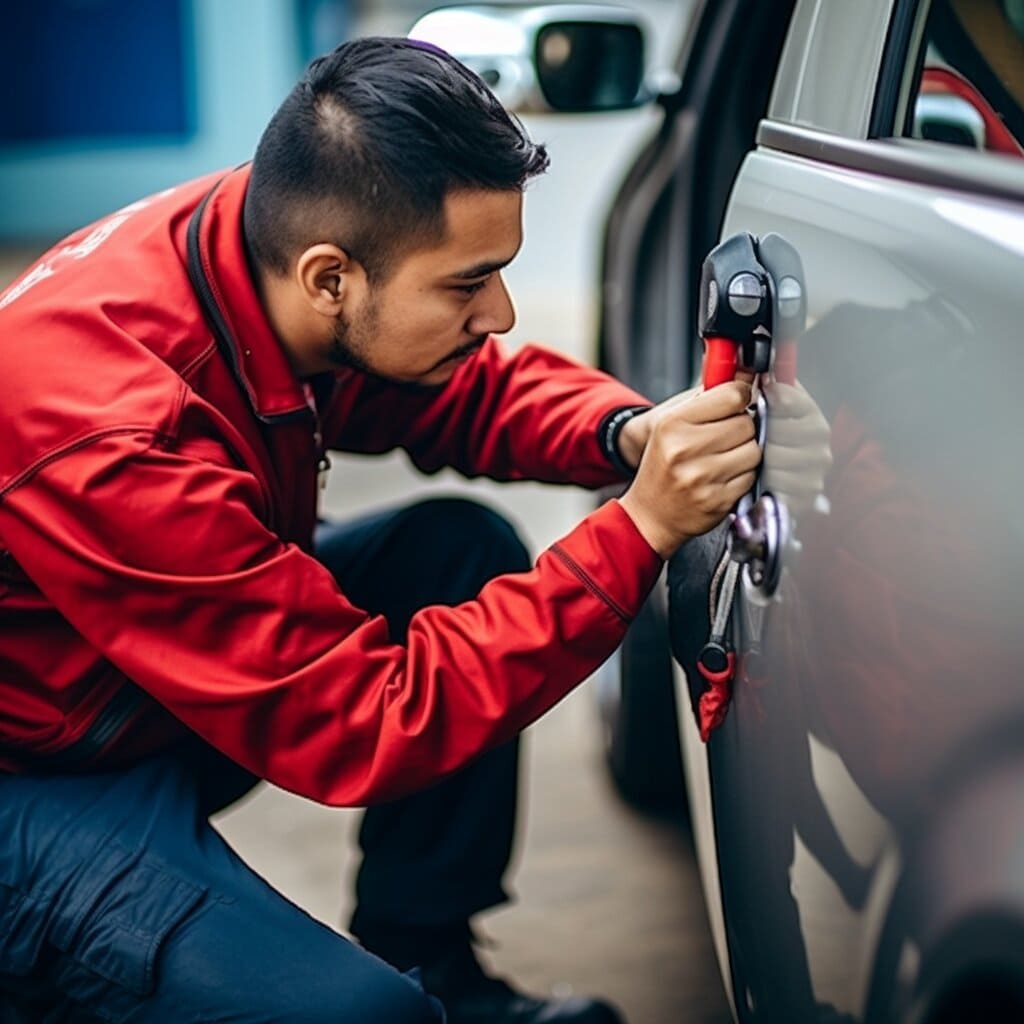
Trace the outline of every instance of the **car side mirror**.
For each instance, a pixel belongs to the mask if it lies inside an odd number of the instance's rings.
[[[634,108],[648,99],[644,89],[645,47],[644,30],[638,16],[628,9],[584,4],[552,4],[522,7],[482,4],[438,9],[419,18],[408,37],[442,47],[478,74],[507,108],[520,113],[613,111]]]
[[[915,105],[912,135],[918,138],[958,145],[980,150],[985,149],[986,140],[984,119],[975,107],[964,98],[947,94],[936,93],[919,95]]]

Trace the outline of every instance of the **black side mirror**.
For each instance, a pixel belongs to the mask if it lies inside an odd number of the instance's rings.
[[[654,97],[645,88],[645,38],[640,16],[625,8],[598,5],[550,4],[528,5],[479,4],[441,8],[423,15],[410,30],[409,37],[438,45],[476,72],[509,110],[524,113],[612,111],[633,108]]]
[[[644,74],[644,37],[639,25],[601,22],[566,21],[546,24],[537,33],[534,64],[540,89],[551,108],[560,111],[593,111],[625,109],[636,105],[641,92]]]

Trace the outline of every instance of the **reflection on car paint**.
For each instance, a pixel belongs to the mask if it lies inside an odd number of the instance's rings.
[[[928,889],[910,884],[931,840],[925,824],[944,813],[947,789],[985,771],[986,740],[1019,716],[1019,603],[1013,597],[1021,568],[1017,387],[1024,351],[1007,342],[1020,334],[1007,305],[963,285],[963,268],[943,261],[935,232],[957,227],[962,258],[989,267],[1019,215],[994,205],[987,231],[984,208],[964,202],[977,215],[954,217],[932,196],[917,193],[917,219],[906,217],[906,197],[886,197],[851,173],[844,182],[849,194],[864,184],[863,223],[845,234],[818,228],[835,211],[814,206],[835,181],[813,183],[803,166],[779,173],[783,158],[763,157],[748,166],[747,198],[766,180],[777,195],[787,181],[804,205],[800,220],[785,220],[739,206],[730,221],[747,230],[779,230],[795,241],[807,266],[809,328],[799,339],[799,372],[794,384],[764,383],[769,413],[762,484],[788,504],[802,550],[789,552],[776,598],[759,604],[750,587],[742,588],[736,650],[756,655],[756,668],[738,681],[731,717],[709,748],[724,908],[736,978],[744,978],[756,1019],[842,1020],[863,1017],[873,986],[912,991],[923,938],[913,928]],[[673,600],[684,599],[686,560],[700,572],[700,544],[672,566]],[[896,900],[909,927],[878,942]],[[988,838],[967,835],[961,841],[979,859]],[[1006,294],[1011,281],[991,277],[991,295]],[[863,248],[858,238],[890,239],[888,248]],[[876,950],[892,978],[874,977]],[[1004,878],[1021,867],[1002,863]]]

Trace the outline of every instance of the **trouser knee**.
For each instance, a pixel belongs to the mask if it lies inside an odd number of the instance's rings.
[[[366,1008],[360,1019],[368,1021],[394,1022],[394,1024],[440,1024],[443,1018],[443,1012],[440,1003],[425,992],[420,986],[404,975],[399,975],[396,979],[392,980],[386,990],[381,990],[368,997]]]
[[[529,553],[511,523],[496,511],[470,500],[459,498],[441,498],[423,502],[409,511],[417,520],[415,531],[423,543],[430,546],[423,552],[427,558],[437,562],[439,569],[458,567],[457,573],[445,572],[437,583],[455,591],[446,599],[452,603],[472,598],[493,576],[529,570],[531,563]],[[460,586],[466,592],[458,593]]]
[[[407,976],[399,974],[381,964],[383,979],[377,977],[372,985],[360,984],[356,991],[347,986],[336,1001],[320,998],[314,1003],[311,996],[296,995],[293,1000],[281,1000],[279,1006],[269,1012],[266,1019],[294,1022],[294,1024],[347,1024],[351,1022],[386,1022],[390,1024],[441,1024],[443,1012],[439,1003]]]
[[[387,618],[392,639],[401,643],[412,615],[428,605],[455,605],[474,598],[488,581],[498,575],[527,571],[531,559],[513,527],[499,514],[479,504],[460,498],[439,498],[384,513],[373,514],[351,523],[324,523],[317,529],[316,556],[327,566],[350,601],[371,614],[383,614]]]

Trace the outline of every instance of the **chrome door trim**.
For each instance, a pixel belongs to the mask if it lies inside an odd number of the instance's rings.
[[[856,139],[791,124],[765,119],[760,123],[756,143],[761,147],[849,169],[880,175],[888,178],[1024,204],[1024,161],[992,154],[982,154],[955,146],[912,139]]]

